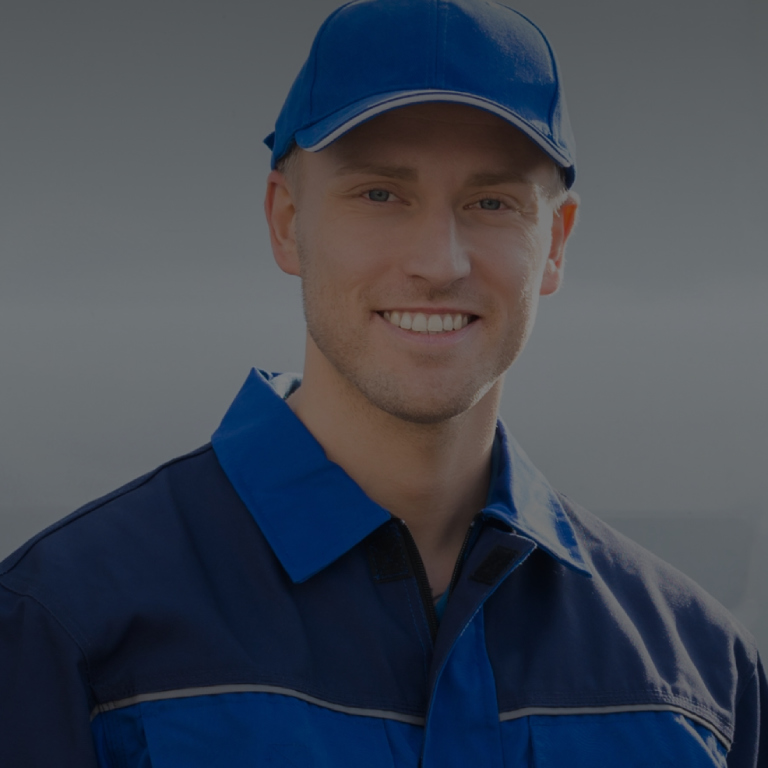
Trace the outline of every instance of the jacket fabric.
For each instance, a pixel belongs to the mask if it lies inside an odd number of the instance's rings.
[[[646,766],[755,768],[768,765],[766,681],[753,639],[718,603],[681,574],[554,491],[499,424],[488,501],[474,523],[473,543],[457,572],[443,617],[437,622],[420,559],[406,526],[370,499],[325,453],[284,402],[298,380],[253,371],[209,444],[86,506],[37,536],[0,565],[0,765],[30,768],[205,768],[249,766],[402,768]]]

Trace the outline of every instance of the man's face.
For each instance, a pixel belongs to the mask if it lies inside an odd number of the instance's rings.
[[[546,191],[554,187],[555,165],[521,133],[498,117],[464,105],[430,104],[397,109],[364,123],[318,154],[302,152],[292,181],[283,190],[284,202],[290,196],[291,221],[275,251],[282,269],[301,276],[309,341],[320,354],[307,356],[319,360],[332,377],[377,408],[410,422],[434,423],[466,412],[497,384],[523,347],[533,325],[539,295],[557,290],[563,246],[572,222],[576,203],[568,202],[558,215]]]

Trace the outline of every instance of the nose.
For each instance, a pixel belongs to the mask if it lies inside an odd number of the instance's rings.
[[[403,266],[409,277],[420,278],[428,282],[433,289],[438,290],[445,289],[469,274],[471,266],[470,251],[461,236],[454,211],[447,207],[422,212],[412,223],[413,229]]]

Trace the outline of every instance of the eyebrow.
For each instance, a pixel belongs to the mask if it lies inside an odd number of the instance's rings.
[[[339,176],[358,174],[366,174],[409,181],[416,181],[418,178],[418,173],[414,168],[406,166],[382,165],[364,163],[350,162],[342,165],[336,169],[334,175]]]
[[[533,183],[529,177],[522,173],[510,170],[505,170],[498,172],[483,172],[471,175],[467,181],[467,185],[473,187],[496,186],[506,184],[521,184],[532,185]]]
[[[339,176],[358,174],[366,174],[408,181],[418,181],[418,171],[410,166],[401,166],[360,162],[348,162],[338,167],[334,175]],[[525,174],[510,170],[503,170],[498,172],[482,172],[474,174],[467,179],[467,186],[473,187],[496,186],[506,184],[523,184],[530,185],[534,184]]]

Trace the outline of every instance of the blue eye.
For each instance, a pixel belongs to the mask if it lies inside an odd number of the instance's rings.
[[[368,198],[372,201],[377,202],[387,202],[389,199],[391,193],[389,191],[381,189],[372,189],[374,190],[369,190],[366,194]]]
[[[497,199],[487,198],[479,201],[480,208],[484,210],[494,211],[500,209],[501,205],[501,201]]]

